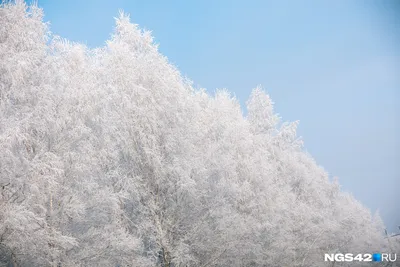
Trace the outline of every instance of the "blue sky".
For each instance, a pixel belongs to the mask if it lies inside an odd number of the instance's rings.
[[[133,22],[148,30],[152,30],[161,52],[188,77],[193,80],[196,87],[204,87],[212,94],[216,88],[226,88],[237,96],[243,107],[252,89],[260,83],[275,102],[275,109],[285,121],[300,120],[299,133],[305,142],[305,147],[332,176],[338,176],[343,189],[350,192],[373,211],[378,209],[390,231],[396,231],[400,221],[400,153],[400,40],[400,2],[394,0],[376,1],[231,1],[227,0],[173,1],[116,0],[112,1],[63,1],[37,0],[45,13],[45,20],[51,22],[51,32],[71,40],[84,43],[90,47],[102,46],[110,36],[119,8],[129,13]]]

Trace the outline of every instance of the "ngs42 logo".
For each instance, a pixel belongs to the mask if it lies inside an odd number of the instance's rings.
[[[392,253],[369,253],[363,254],[341,253],[337,253],[335,254],[325,254],[324,259],[327,262],[351,262],[355,261],[364,262],[379,262],[383,261],[390,262],[395,262],[397,259],[397,255]]]

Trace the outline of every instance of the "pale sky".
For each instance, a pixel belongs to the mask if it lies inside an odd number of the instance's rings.
[[[252,89],[260,83],[275,102],[275,109],[285,121],[300,120],[299,135],[303,137],[306,149],[329,174],[338,177],[343,189],[350,192],[374,212],[378,208],[389,230],[398,232],[397,227],[400,223],[400,111],[400,0],[374,1],[251,1],[211,0],[193,1],[97,0],[85,1],[37,0],[45,13],[45,20],[51,22],[50,28],[53,33],[73,41],[81,42],[92,48],[103,45],[110,35],[114,26],[114,20],[120,8],[131,15],[131,21],[146,29],[152,30],[161,52],[186,76],[193,81],[196,87],[204,87],[212,94],[216,88],[226,88],[239,99],[246,114],[244,105]]]

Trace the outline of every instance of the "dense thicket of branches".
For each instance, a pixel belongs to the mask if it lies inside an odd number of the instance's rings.
[[[396,250],[396,244],[389,244],[382,234],[383,226],[379,216],[371,217],[370,212],[352,197],[341,191],[337,182],[330,182],[328,174],[303,151],[301,142],[296,138],[296,123],[282,123],[274,112],[271,100],[260,88],[255,88],[247,103],[248,117],[243,117],[239,103],[225,91],[218,91],[214,97],[194,89],[158,51],[149,32],[142,31],[123,14],[116,21],[115,31],[105,47],[91,50],[80,44],[75,44],[51,35],[42,19],[41,10],[19,1],[13,4],[5,3],[0,7],[0,267],[12,263],[16,266],[291,266],[324,266],[323,254],[341,252],[363,253]]]

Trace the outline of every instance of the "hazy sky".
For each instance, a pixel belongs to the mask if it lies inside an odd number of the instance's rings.
[[[349,191],[373,211],[379,210],[389,230],[398,232],[397,226],[400,222],[400,80],[400,1],[393,0],[381,1],[235,1],[227,0],[175,1],[115,0],[111,1],[47,0],[37,0],[45,13],[45,20],[51,22],[50,28],[53,33],[74,41],[86,43],[89,47],[102,46],[111,34],[119,8],[132,15],[131,20],[146,29],[152,30],[161,52],[185,75],[194,81],[195,87],[204,87],[212,94],[216,88],[226,88],[237,96],[246,111],[244,105],[252,88],[259,84],[269,93],[275,103],[275,109],[285,121],[300,120],[299,135],[304,138],[306,150],[333,176],[338,176],[344,190]]]

